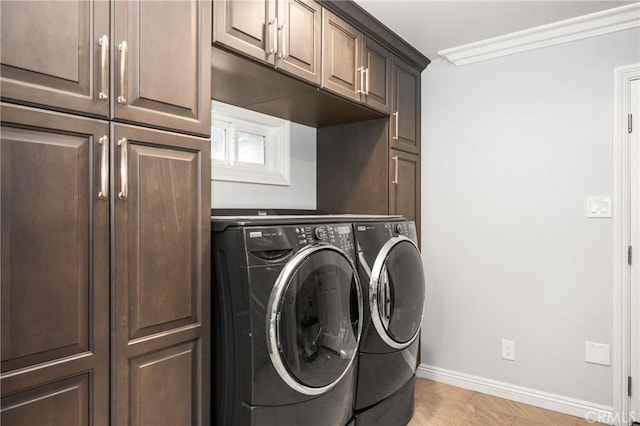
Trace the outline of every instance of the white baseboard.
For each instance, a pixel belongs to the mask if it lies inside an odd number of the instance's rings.
[[[596,419],[612,419],[612,407],[602,405],[515,385],[432,366],[422,364],[417,369],[416,376],[475,391],[559,412],[583,418]]]

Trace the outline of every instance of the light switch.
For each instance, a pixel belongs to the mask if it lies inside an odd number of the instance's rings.
[[[611,212],[611,198],[607,196],[593,196],[587,197],[586,206],[586,218],[608,218],[612,217]]]

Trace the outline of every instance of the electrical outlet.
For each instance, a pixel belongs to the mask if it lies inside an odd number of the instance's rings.
[[[502,343],[502,358],[506,360],[509,360],[514,361],[515,359],[515,345],[514,341],[508,340],[504,340],[503,338]]]

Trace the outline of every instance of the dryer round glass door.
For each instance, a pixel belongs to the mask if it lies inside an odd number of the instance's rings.
[[[362,324],[362,304],[360,284],[355,266],[350,258],[341,250],[329,244],[319,244],[302,249],[283,268],[272,290],[267,310],[267,325],[269,354],[276,371],[285,382],[298,392],[309,395],[318,395],[334,387],[349,370],[357,354]]]
[[[396,236],[387,241],[380,251],[374,263],[372,270],[369,291],[369,302],[372,321],[378,333],[385,343],[396,349],[402,349],[410,345],[418,335],[422,320],[424,308],[425,288],[424,270],[420,253],[414,242],[405,236]]]

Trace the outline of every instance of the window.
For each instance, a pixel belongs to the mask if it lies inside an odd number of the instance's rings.
[[[248,182],[277,185],[290,185],[290,122],[285,120],[215,101],[212,101],[212,137],[211,142],[212,180],[218,180]]]

